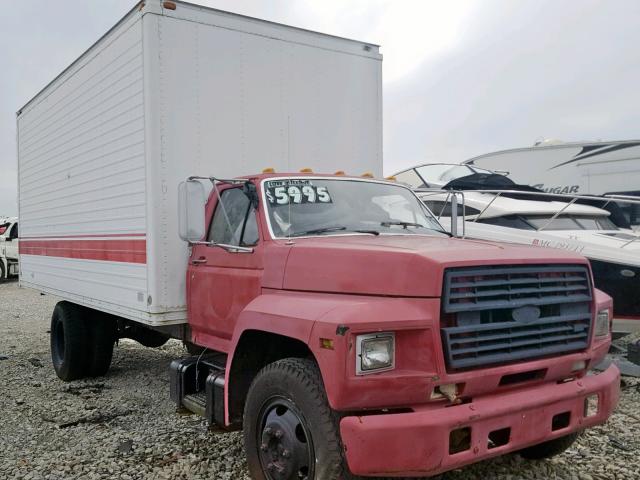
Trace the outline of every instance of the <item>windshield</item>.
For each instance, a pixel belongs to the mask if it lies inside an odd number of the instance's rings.
[[[276,238],[352,233],[375,234],[415,234],[444,235],[442,227],[428,210],[410,190],[401,186],[383,183],[353,180],[303,178],[299,179],[288,179],[268,180],[263,183],[264,194],[268,217],[272,232]]]
[[[476,173],[493,174],[493,172],[479,168],[474,166],[449,164],[431,164],[418,167],[416,169],[420,176],[429,184],[443,185],[449,183],[450,181]]]

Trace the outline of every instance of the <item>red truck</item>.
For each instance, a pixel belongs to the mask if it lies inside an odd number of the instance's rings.
[[[117,338],[127,337],[153,348],[173,337],[184,341],[193,355],[172,362],[170,395],[177,407],[195,412],[224,429],[243,429],[249,469],[255,480],[330,480],[360,476],[426,476],[516,450],[529,459],[550,456],[568,447],[582,429],[604,422],[617,404],[620,374],[614,365],[598,376],[586,373],[605,356],[610,343],[611,299],[596,288],[586,259],[558,250],[466,240],[447,234],[412,190],[398,183],[373,179],[382,172],[381,59],[377,46],[234,15],[179,1],[148,0],[135,6],[123,19],[19,111],[17,117],[20,237],[20,284],[60,298],[51,318],[51,353],[56,374],[65,382],[107,373]],[[371,170],[364,178],[303,172],[251,174],[269,162],[279,172],[294,172],[305,165],[322,172]],[[188,176],[215,172],[221,179]]]
[[[242,179],[216,181],[205,206],[203,184],[194,177],[181,185],[181,235],[190,242],[190,262],[186,273],[189,324],[185,332],[195,356],[174,361],[171,367],[171,396],[178,406],[199,413],[222,428],[243,428],[249,468],[255,479],[339,479],[348,474],[363,476],[420,476],[431,475],[515,450],[527,458],[542,458],[559,453],[571,445],[581,430],[606,421],[618,401],[619,373],[615,365],[598,375],[587,375],[588,369],[603,358],[609,348],[612,301],[594,287],[587,260],[566,252],[451,238],[412,192],[402,185],[369,179],[309,174],[255,174]],[[66,366],[81,368],[85,345],[64,344],[70,337],[56,332],[77,330],[77,324],[94,325],[85,333],[94,339],[92,358],[106,368],[121,319],[105,315],[99,323],[83,319],[96,313],[64,302],[57,306],[52,322],[52,347],[57,373],[64,379],[76,378]]]

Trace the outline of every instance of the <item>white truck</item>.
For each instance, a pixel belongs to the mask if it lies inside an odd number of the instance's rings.
[[[17,217],[0,218],[0,282],[12,276],[17,276],[19,272],[19,257],[18,246],[19,240],[18,221]]]

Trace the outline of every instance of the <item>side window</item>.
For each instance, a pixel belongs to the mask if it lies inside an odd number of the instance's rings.
[[[208,241],[230,245],[249,246],[256,245],[259,238],[255,211],[246,195],[238,188],[231,188],[222,192],[221,198],[216,207],[207,238]]]
[[[12,228],[10,233],[9,236],[10,239],[17,239],[19,235],[18,234],[18,223],[15,223]]]

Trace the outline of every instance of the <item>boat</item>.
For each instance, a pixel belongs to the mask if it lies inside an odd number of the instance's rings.
[[[399,181],[409,183],[446,229],[451,230],[452,198],[458,198],[456,210],[458,220],[457,231],[468,238],[524,244],[569,250],[585,256],[590,260],[596,286],[614,298],[614,312],[617,318],[627,317],[640,320],[640,234],[633,231],[619,208],[620,201],[640,204],[640,199],[612,196],[550,194],[531,186],[517,184],[507,176],[471,165],[438,163],[419,166],[393,175]]]
[[[560,140],[548,139],[536,142],[532,147],[510,149],[483,154],[466,160],[462,163],[494,171],[507,173],[514,182],[528,184],[549,193],[565,194],[616,195],[640,197],[640,139],[600,141],[564,142]],[[630,224],[640,230],[640,204],[620,204],[622,210]]]

